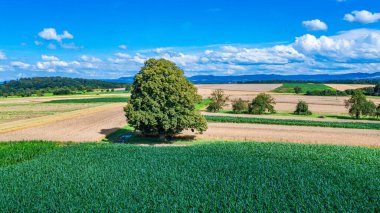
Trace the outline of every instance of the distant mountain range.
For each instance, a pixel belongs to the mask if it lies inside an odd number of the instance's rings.
[[[356,80],[380,80],[380,71],[375,73],[359,73],[337,74],[330,75],[328,74],[306,75],[286,75],[266,74],[250,75],[228,76],[201,75],[189,77],[188,79],[192,82],[198,84],[228,83],[260,82],[281,81],[301,81],[322,82],[333,81]],[[132,83],[134,78],[135,77],[122,77],[118,79],[104,79],[104,81],[120,83]]]

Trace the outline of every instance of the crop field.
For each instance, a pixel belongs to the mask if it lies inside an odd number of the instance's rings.
[[[333,88],[337,90],[344,91],[350,89],[357,89],[370,87],[374,87],[374,85],[368,85],[370,84],[365,85],[361,84],[324,84],[327,86]]]
[[[380,208],[379,202],[380,196],[380,149],[374,149],[337,146],[320,146],[265,143],[239,143],[204,141],[203,144],[183,147],[142,147],[120,144],[100,144],[56,145],[49,143],[35,143],[0,144],[0,157],[8,160],[0,159],[0,209],[8,213],[28,209],[36,211],[48,211],[52,209],[59,209],[63,211],[91,211],[98,210],[125,211],[222,211],[228,209],[235,211],[258,211],[262,210],[270,212],[286,211],[337,212],[378,212]]]
[[[340,122],[322,121],[306,120],[274,119],[266,118],[244,117],[222,116],[215,116],[205,115],[207,120],[212,122],[231,123],[245,123],[268,124],[279,125],[302,126],[315,126],[322,127],[341,128],[364,129],[369,129],[380,130],[380,123],[351,122]]]
[[[333,88],[323,84],[307,83],[285,83],[280,87],[276,88],[273,90],[271,91],[278,93],[293,93],[295,92],[294,89],[296,86],[301,88],[302,89],[302,93],[304,93],[307,91],[329,90],[333,90]]]

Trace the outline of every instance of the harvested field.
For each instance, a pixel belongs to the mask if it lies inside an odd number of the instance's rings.
[[[195,86],[199,89],[212,89],[210,90],[220,89],[234,91],[242,91],[261,92],[267,92],[275,89],[283,85],[281,84],[200,84]]]
[[[6,125],[0,126],[0,141],[40,140],[63,141],[83,142],[88,141],[98,141],[107,135],[115,131],[126,124],[126,120],[124,115],[123,106],[126,104],[117,103],[119,104],[112,104],[89,109],[81,110],[48,117],[43,117],[32,120],[28,122],[6,123]]]
[[[235,140],[263,141],[272,142],[290,142],[312,144],[325,144],[348,145],[375,147],[380,147],[380,131],[376,130],[348,129],[343,129],[320,127],[310,127],[290,126],[272,125],[250,124],[219,123],[218,123],[209,123],[209,129],[202,135],[197,135],[197,139],[212,139]],[[190,132],[186,132],[186,134],[191,134]]]
[[[321,96],[313,96],[293,95],[283,94],[269,93],[274,97],[276,102],[275,109],[278,111],[293,112],[299,100],[304,100],[309,104],[309,108],[312,112],[317,113],[321,113],[340,114],[347,113],[347,109],[345,107],[344,101],[350,97],[343,97]],[[245,100],[251,100],[256,97],[259,92],[245,91],[239,91],[225,90],[225,94],[230,96],[230,100],[241,98]],[[198,93],[204,98],[208,98],[214,89],[203,88],[199,88]],[[367,98],[373,101],[377,104],[380,104],[380,99],[376,98]],[[231,109],[231,106],[227,106],[226,109]]]
[[[374,85],[370,85],[354,84],[325,84],[325,85],[341,91],[344,91],[350,89],[357,89],[369,87],[374,87]]]

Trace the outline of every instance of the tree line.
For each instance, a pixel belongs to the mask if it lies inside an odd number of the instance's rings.
[[[34,95],[42,96],[46,93],[51,93],[54,95],[67,95],[72,94],[76,92],[91,92],[97,89],[106,89],[110,90],[114,88],[130,88],[126,84],[107,82],[99,80],[83,79],[77,78],[55,77],[35,77],[33,78],[23,78],[6,82],[0,85],[0,96],[6,97],[11,96],[17,96],[26,97]]]

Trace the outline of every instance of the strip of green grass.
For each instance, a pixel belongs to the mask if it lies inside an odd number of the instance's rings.
[[[72,99],[54,100],[43,103],[55,103],[59,104],[66,103],[121,103],[127,102],[129,98],[127,97],[99,97],[101,98],[97,98],[79,99]]]
[[[337,146],[303,145],[272,143],[253,143],[215,142],[213,143],[183,147],[142,147],[119,144],[83,144],[67,146],[27,162],[0,168],[0,209],[5,212],[44,211],[58,210],[68,212],[77,211],[175,212],[205,212],[216,211],[253,212],[257,211],[278,212],[380,212],[380,149],[375,149]]]
[[[206,109],[207,106],[211,103],[211,99],[202,99],[201,101],[197,103],[195,109],[199,111],[199,110],[203,110]]]
[[[305,83],[286,83],[279,87],[273,90],[273,92],[282,93],[295,93],[294,88],[297,86],[301,88],[302,89],[302,93],[304,93],[307,91],[311,91],[330,90],[334,90],[334,89],[330,87],[323,84]]]
[[[14,164],[33,159],[34,158],[40,155],[43,155],[49,153],[54,150],[60,147],[59,143],[43,142],[11,142],[9,143],[0,143],[0,167]]]
[[[206,120],[212,122],[235,123],[248,123],[265,124],[280,125],[303,126],[312,126],[323,127],[342,128],[365,129],[371,129],[380,130],[380,123],[375,123],[353,122],[338,122],[318,121],[296,120],[283,120],[279,119],[257,118],[235,117],[231,116],[205,116]]]

